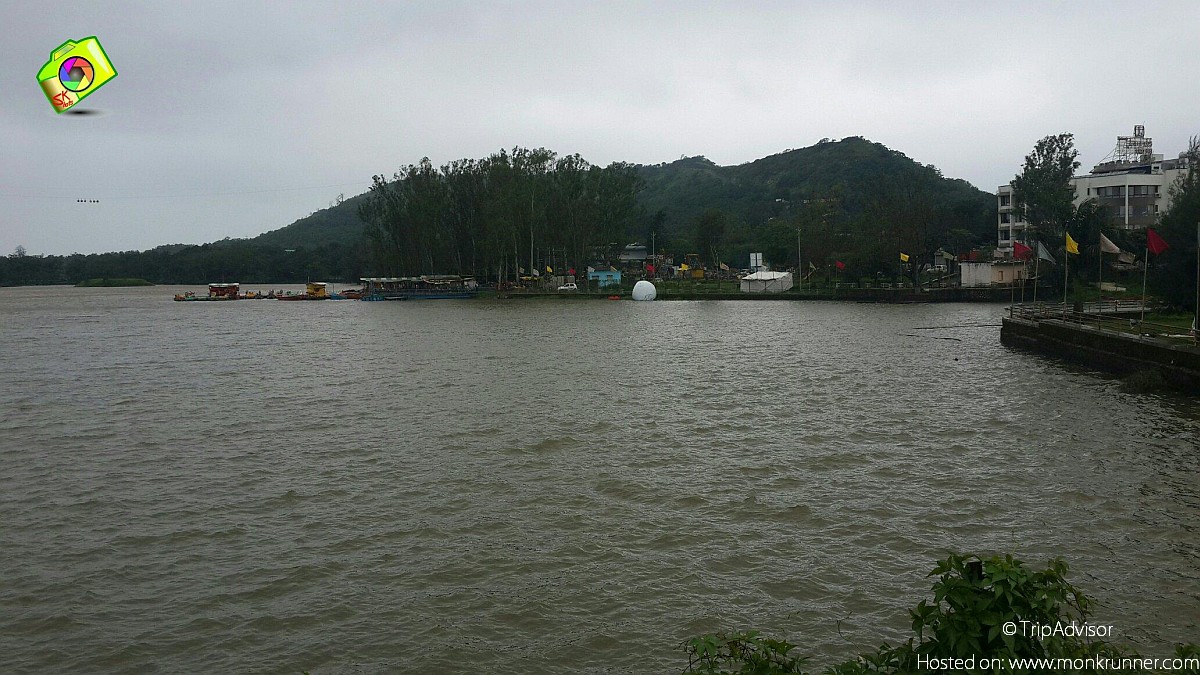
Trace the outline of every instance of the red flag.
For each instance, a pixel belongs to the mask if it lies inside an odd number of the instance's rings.
[[[846,267],[845,263],[844,263],[840,261],[835,261],[835,265],[838,270],[844,270]]]
[[[1020,242],[1014,242],[1013,254],[1016,259],[1026,259],[1032,256],[1033,252],[1032,248]]]
[[[1159,255],[1169,247],[1166,241],[1161,238],[1153,229],[1147,228],[1147,245],[1150,251],[1156,255]]]
[[[575,270],[573,267],[568,270],[568,274],[574,276],[575,274]]]

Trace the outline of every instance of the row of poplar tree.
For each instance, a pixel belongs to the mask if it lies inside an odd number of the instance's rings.
[[[590,262],[597,244],[624,244],[627,233],[636,230],[645,217],[636,197],[643,184],[635,165],[623,163],[595,167],[577,154],[558,157],[550,150],[517,148],[480,159],[462,159],[436,168],[427,158],[416,164],[403,166],[391,179],[377,174],[360,212],[374,264],[380,273],[401,276],[428,274],[461,274],[502,281],[528,272],[531,249],[565,251],[566,263],[581,269]]]

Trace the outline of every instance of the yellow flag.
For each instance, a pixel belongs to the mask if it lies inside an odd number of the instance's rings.
[[[546,268],[546,272],[549,273],[553,274],[553,268],[547,265]]]
[[[1068,232],[1066,235],[1066,249],[1067,253],[1079,255],[1079,250],[1077,242],[1073,239]]]
[[[899,255],[900,257],[900,261],[903,262],[908,262],[909,260],[909,255],[905,253],[901,252]]]

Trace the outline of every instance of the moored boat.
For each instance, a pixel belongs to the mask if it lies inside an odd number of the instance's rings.
[[[210,283],[208,286],[208,296],[196,296],[194,292],[189,292],[182,294],[175,294],[174,301],[224,301],[237,300],[241,298],[239,294],[240,284],[236,283]]]
[[[331,298],[328,292],[326,282],[307,282],[305,292],[296,294],[288,293],[274,296],[279,300],[291,301],[298,300],[326,300]]]

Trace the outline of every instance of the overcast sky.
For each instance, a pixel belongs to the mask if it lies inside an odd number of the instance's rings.
[[[591,162],[657,163],[699,154],[728,166],[830,138],[861,135],[991,192],[1011,179],[1039,137],[1074,132],[1084,172],[1113,149],[1116,137],[1143,123],[1158,153],[1174,157],[1200,129],[1200,2],[712,2],[253,2],[38,3],[0,1],[0,255],[22,244],[31,253],[103,252],[258,235],[367,189],[371,176],[429,156],[436,164],[519,145],[581,154]],[[92,35],[99,37],[119,76],[78,105],[91,115],[55,115],[35,78],[55,46]]]

